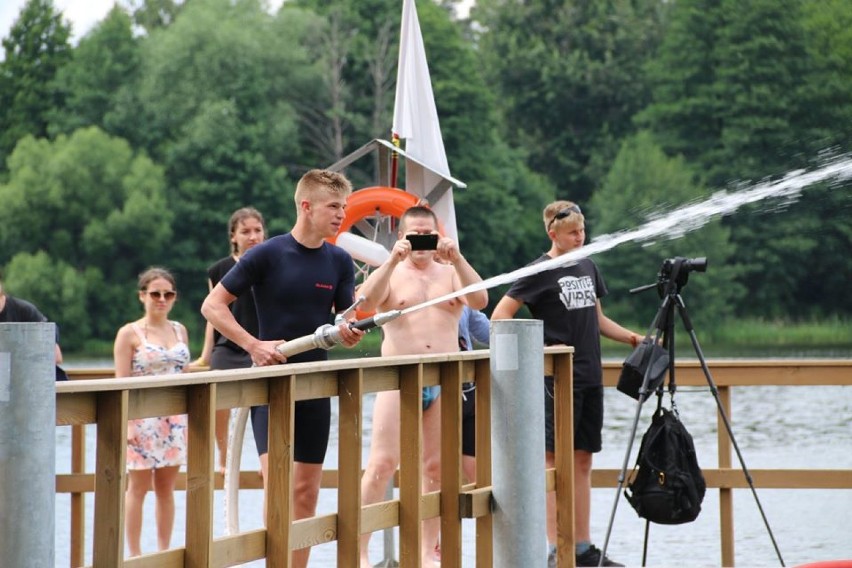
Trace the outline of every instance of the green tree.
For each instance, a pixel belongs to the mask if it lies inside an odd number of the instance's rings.
[[[650,325],[660,303],[658,296],[650,292],[634,297],[627,293],[632,288],[661,281],[655,277],[664,260],[675,257],[708,257],[708,272],[689,276],[689,290],[683,294],[697,300],[690,311],[696,324],[711,325],[733,315],[736,302],[743,297],[745,289],[733,281],[738,271],[730,262],[734,252],[729,236],[730,231],[717,220],[674,241],[662,235],[656,242],[627,243],[600,255],[597,260],[606,278],[610,294],[605,300],[607,313],[617,320]],[[645,130],[625,140],[603,183],[591,201],[589,215],[597,233],[614,233],[636,227],[653,215],[671,214],[673,219],[671,227],[673,237],[685,226],[677,220],[676,211],[679,206],[707,196],[707,190],[682,158],[669,158],[653,140],[652,135]]]
[[[323,77],[323,88],[318,92],[320,99],[301,101],[298,108],[305,124],[303,144],[314,150],[312,157],[320,163],[331,163],[374,138],[390,139],[398,51],[401,3],[393,0],[295,0],[284,5],[278,17],[286,17],[288,9],[308,9],[322,17],[322,26],[307,45],[311,55],[318,61]],[[356,185],[371,185],[376,177],[374,164],[359,160],[347,173]],[[422,18],[423,11],[435,7],[421,2],[417,8]]]
[[[76,131],[70,136],[61,135],[54,141],[24,137],[9,159],[10,179],[0,189],[0,265],[8,262],[12,256],[44,254],[59,267],[61,278],[66,265],[84,277],[86,284],[86,307],[92,333],[101,339],[112,338],[117,328],[135,307],[127,293],[135,287],[135,275],[148,265],[163,263],[163,252],[171,242],[172,211],[167,204],[163,171],[144,155],[135,154],[125,141],[107,136],[96,127]],[[66,323],[85,326],[85,320]],[[18,279],[28,278],[27,274],[19,274]],[[41,265],[33,265],[41,275]],[[46,281],[56,285],[55,279]]]
[[[177,2],[173,0],[127,0],[128,7],[132,12],[133,20],[134,24],[142,28],[149,34],[158,29],[164,28],[173,23],[179,13],[184,6],[186,2]]]
[[[588,199],[617,149],[618,141],[633,130],[631,117],[648,102],[647,82],[643,72],[643,64],[652,54],[659,37],[662,5],[657,1],[605,0],[592,2],[539,0],[521,3],[496,0],[481,0],[471,15],[483,30],[479,42],[490,84],[497,92],[507,123],[506,137],[528,153],[528,163],[533,170],[543,173],[559,188],[559,195],[582,202]]]
[[[0,165],[5,166],[5,160],[20,139],[28,134],[38,137],[47,135],[48,115],[52,108],[62,107],[62,101],[52,86],[52,82],[58,71],[70,58],[69,40],[71,28],[55,10],[52,0],[28,0],[11,29],[8,38],[3,39],[5,58],[0,64]]]
[[[721,143],[721,103],[717,98],[714,87],[717,71],[715,52],[717,31],[723,24],[721,0],[680,0],[672,8],[659,49],[654,58],[648,61],[646,68],[651,85],[653,102],[635,116],[635,123],[652,131],[656,139],[668,155],[682,155],[688,162],[706,164],[707,156],[718,153]]]
[[[142,43],[141,79],[129,105],[121,111],[128,128],[142,122],[146,131],[145,146],[153,157],[165,167],[170,190],[169,207],[181,224],[176,232],[180,237],[164,253],[163,260],[174,267],[187,304],[198,307],[206,292],[205,266],[227,253],[226,223],[233,209],[251,204],[265,213],[272,234],[289,228],[293,220],[293,179],[315,164],[304,164],[295,100],[315,98],[319,74],[304,46],[315,28],[313,15],[287,8],[277,17],[269,15],[258,2],[231,2],[227,0],[198,0],[186,4],[169,26],[153,31]]]
[[[453,192],[462,250],[482,275],[491,276],[515,269],[528,263],[539,254],[546,239],[541,222],[540,213],[544,206],[555,198],[553,185],[545,177],[531,170],[524,162],[524,154],[512,148],[501,139],[501,124],[496,110],[495,97],[488,87],[477,52],[465,39],[462,28],[452,20],[448,11],[430,3],[419,3],[418,9],[448,161],[454,174],[467,182],[468,188]]]
[[[657,58],[649,68],[654,102],[637,117],[637,122],[648,127],[668,155],[682,155],[703,173],[711,187],[719,187],[737,179],[743,184],[818,162],[808,154],[832,144],[848,149],[849,121],[844,121],[852,95],[848,81],[839,77],[849,64],[836,56],[852,50],[847,34],[833,25],[849,19],[848,7],[826,2],[798,0],[738,2],[725,0],[685,0],[672,6],[671,21]],[[814,289],[812,281],[835,282],[831,276],[813,268],[830,266],[848,274],[852,262],[822,255],[848,244],[848,234],[827,228],[825,222],[848,223],[847,186],[832,189],[808,188],[801,203],[779,211],[778,205],[762,203],[742,210],[725,220],[738,253],[731,260],[738,265],[737,283],[751,292],[736,307],[740,316],[803,317],[828,310],[805,291]],[[829,246],[819,247],[820,238],[829,238]]]
[[[90,315],[87,311],[87,284],[85,276],[62,260],[52,258],[43,251],[32,253],[20,253],[14,256],[6,267],[7,286],[12,293],[34,303],[49,320],[55,322],[64,333],[60,333],[60,341],[63,348],[72,351],[81,349],[90,333]]]
[[[718,31],[718,42],[715,52],[718,63],[714,91],[723,104],[718,115],[722,125],[720,133],[721,154],[708,156],[709,180],[714,185],[721,184],[731,178],[752,179],[778,174],[800,165],[801,132],[794,120],[799,114],[801,78],[805,75],[807,64],[800,10],[801,0],[753,0],[749,2],[722,0],[722,10],[725,15],[725,24]]]
[[[725,0],[723,4],[727,21],[719,31],[717,93],[726,103],[722,113],[721,154],[707,164],[713,180],[720,183],[725,179],[759,179],[768,175],[777,175],[808,164],[810,157],[803,153],[810,145],[808,141],[811,131],[807,123],[800,123],[805,99],[803,79],[809,69],[800,0],[764,0],[742,3]],[[765,205],[753,207],[728,220],[738,251],[737,260],[743,267],[741,283],[763,283],[758,287],[752,286],[752,297],[742,305],[742,313],[780,317],[803,317],[811,311],[799,291],[810,288],[814,279],[813,259],[821,250],[819,236],[825,221],[837,216],[830,204],[839,205],[834,198],[817,202],[811,198],[813,190],[807,189],[802,204],[772,215],[760,214]]]
[[[500,137],[501,125],[474,46],[465,37],[465,29],[452,19],[449,11],[431,2],[419,2],[417,9],[448,161],[453,175],[467,183],[469,187],[453,192],[462,250],[482,275],[493,275],[526,264],[540,249],[543,236],[537,213],[553,196],[553,187],[542,176],[536,175],[524,164],[524,155],[509,147]],[[345,152],[351,152],[373,138],[389,138],[392,120],[401,9],[397,0],[338,0],[334,2],[300,0],[292,5],[313,8],[326,19],[326,33],[339,34],[341,30],[352,30],[345,42],[321,41],[311,45],[312,52],[328,66],[346,59],[339,71],[339,95],[333,113],[321,119],[327,131],[335,131],[334,120],[338,118]],[[347,172],[358,186],[373,185],[376,174],[371,165],[357,162]],[[335,158],[331,151],[316,156],[320,163],[330,163]]]
[[[811,153],[815,153],[834,146],[847,152],[852,146],[852,58],[852,11],[845,0],[808,0],[803,3],[803,18],[804,36],[809,64],[802,87],[803,103],[797,123],[811,126],[812,130],[805,142],[810,142]]]
[[[70,133],[83,126],[98,126],[108,133],[132,140],[136,139],[132,128],[116,128],[123,123],[116,118],[116,108],[124,104],[126,89],[135,89],[138,79],[140,60],[138,40],[134,38],[129,15],[116,4],[101,22],[81,40],[73,52],[71,61],[56,73],[55,86],[65,102],[63,107],[52,109],[49,134]]]

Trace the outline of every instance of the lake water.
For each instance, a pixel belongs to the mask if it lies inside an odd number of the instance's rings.
[[[733,389],[731,418],[733,431],[749,469],[777,468],[794,469],[852,469],[852,387],[751,387]],[[852,558],[852,491],[846,490],[756,490],[787,566],[820,560]],[[718,491],[709,489],[701,513],[694,523],[670,527],[652,524],[650,532],[648,566],[717,566],[721,565]],[[736,566],[780,566],[750,489],[734,490]],[[717,467],[715,401],[708,389],[680,388],[676,400],[683,421],[695,439],[700,465],[709,468]],[[607,389],[603,452],[595,456],[595,467],[620,469],[627,450],[629,431],[636,413],[636,401],[612,389]],[[622,497],[619,502],[607,555],[632,567],[641,565],[645,523]],[[615,488],[592,490],[592,538],[602,547],[615,496]],[[69,525],[70,496],[59,495],[56,504],[56,566],[66,566],[69,553]],[[243,491],[240,498],[240,530],[261,528],[261,491]],[[57,472],[68,472],[70,460],[70,427],[57,428]],[[313,548],[310,567],[317,568],[335,567],[336,551],[334,543]],[[146,500],[143,551],[155,551],[153,495]],[[464,521],[464,567],[475,567],[475,522]],[[183,546],[185,518],[183,492],[178,492],[173,546]],[[257,469],[258,463],[249,424],[242,459],[242,470]],[[640,434],[646,429],[655,405],[653,397],[642,409],[637,438],[632,448],[630,466],[634,465]],[[335,402],[330,445],[325,467],[337,468],[337,437]],[[325,514],[337,511],[334,490],[322,490],[318,513]],[[215,535],[224,535],[223,492],[216,492]],[[365,398],[365,431],[364,464],[367,460],[373,395]],[[383,557],[382,534],[377,532],[371,540],[371,560],[378,563]],[[94,470],[94,426],[88,427],[88,471]],[[90,533],[93,498],[87,498],[87,527]],[[87,542],[87,562],[91,562],[91,542]],[[248,565],[258,567],[266,565],[259,560]],[[740,468],[735,455],[733,467]]]

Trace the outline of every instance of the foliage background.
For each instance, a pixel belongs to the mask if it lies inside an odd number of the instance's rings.
[[[389,138],[395,84],[400,0],[290,0],[272,15],[260,0],[125,0],[75,46],[69,44],[70,28],[49,0],[29,0],[3,44],[5,58],[0,64],[0,261],[9,291],[32,301],[61,326],[65,351],[88,351],[110,343],[119,325],[140,315],[134,292],[136,275],[148,265],[164,265],[177,273],[181,295],[175,314],[200,342],[203,323],[197,309],[206,292],[205,266],[228,253],[226,222],[233,209],[250,204],[264,212],[272,234],[288,230],[294,220],[292,199],[295,181],[309,168],[327,166],[374,138]],[[641,225],[648,214],[708,196],[715,191],[813,166],[825,155],[849,152],[852,123],[852,5],[844,0],[555,0],[478,0],[468,20],[456,19],[452,0],[420,0],[417,5],[451,171],[469,187],[455,194],[462,250],[485,278],[518,268],[548,248],[539,213],[551,199],[571,199],[582,204],[590,237]],[[757,205],[676,241],[647,246],[623,246],[598,257],[612,294],[603,301],[609,316],[636,325],[651,320],[657,301],[628,295],[627,289],[654,281],[662,260],[672,256],[708,256],[711,269],[689,281],[695,324],[712,329],[745,318],[789,322],[849,322],[852,305],[847,289],[852,271],[852,196],[849,184],[809,187],[798,203]],[[376,182],[372,164],[362,160],[346,171],[359,188]],[[503,288],[490,293],[496,303]]]

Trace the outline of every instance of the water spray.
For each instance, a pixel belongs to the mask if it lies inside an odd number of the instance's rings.
[[[779,198],[795,199],[806,186],[832,179],[839,181],[852,178],[852,158],[844,154],[813,171],[798,170],[789,173],[777,181],[761,182],[744,191],[730,192],[719,191],[704,201],[692,203],[671,212],[653,218],[637,229],[599,236],[583,247],[551,259],[483,280],[447,294],[404,309],[378,313],[371,317],[350,323],[350,328],[366,331],[381,326],[402,316],[476,291],[485,290],[549,270],[574,264],[580,259],[604,252],[626,242],[648,242],[659,238],[676,239],[705,225],[715,218],[731,214],[742,206],[772,197]],[[365,299],[362,295],[351,307],[336,317],[334,325],[328,324],[319,327],[313,334],[283,343],[276,348],[283,355],[290,356],[316,348],[329,349],[342,343],[338,326]]]

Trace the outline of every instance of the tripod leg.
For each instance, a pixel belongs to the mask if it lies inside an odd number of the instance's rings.
[[[624,488],[627,470],[641,412],[644,403],[650,395],[648,391],[650,380],[651,365],[649,365],[644,375],[642,384],[638,392],[638,396],[635,415],[631,427],[628,444],[620,472],[618,476],[618,483],[601,554],[601,562],[606,555],[620,496]],[[668,329],[666,322],[672,322],[674,305],[668,295],[663,300],[654,319],[654,325],[646,335],[646,339],[653,334],[655,343],[662,339],[666,342],[664,329]]]
[[[747,468],[738,444],[735,439],[729,419],[719,396],[718,389],[713,379],[690,319],[683,298],[678,294],[676,300],[678,311],[686,329],[706,380],[716,403],[718,410],[739,461],[745,477],[749,486],[781,566],[785,566],[781,553],[758,496],[750,473]]]

